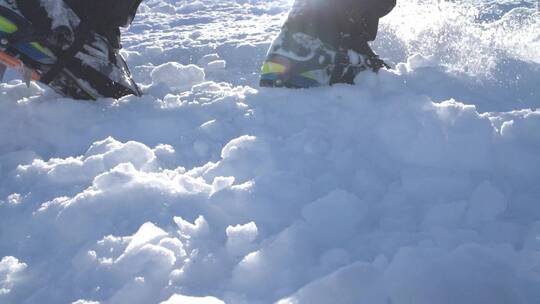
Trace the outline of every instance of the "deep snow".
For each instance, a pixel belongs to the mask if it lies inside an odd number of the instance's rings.
[[[18,79],[0,86],[0,303],[148,304],[323,303],[425,304],[432,303],[540,303],[540,110],[540,13],[534,1],[400,1],[398,8],[384,20],[375,49],[394,66],[393,70],[358,75],[357,85],[305,90],[261,89],[256,86],[259,66],[291,3],[287,1],[250,0],[200,1],[147,0],[124,37],[125,55],[146,96],[84,103],[62,98],[35,84],[29,89]]]

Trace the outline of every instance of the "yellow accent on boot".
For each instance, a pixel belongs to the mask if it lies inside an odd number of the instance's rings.
[[[16,32],[18,29],[18,27],[10,21],[7,19],[1,16],[0,17],[0,30],[6,33],[10,34]]]
[[[286,69],[287,68],[283,65],[276,63],[268,61],[265,61],[262,67],[262,74],[279,73],[284,73]]]

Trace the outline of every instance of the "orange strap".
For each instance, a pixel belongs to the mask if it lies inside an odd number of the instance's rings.
[[[22,61],[12,56],[0,51],[0,62],[9,67],[16,69],[23,67],[24,67],[24,65]],[[35,81],[39,81],[41,77],[35,70],[32,70],[32,74],[31,78]]]

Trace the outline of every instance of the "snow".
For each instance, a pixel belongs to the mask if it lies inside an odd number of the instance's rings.
[[[3,257],[0,261],[0,296],[10,293],[11,289],[16,285],[17,281],[17,277],[27,266],[26,264],[22,263],[15,257],[7,256],[9,257]]]
[[[257,83],[261,60],[292,3],[288,1],[192,1],[146,0],[133,24],[124,34],[124,54],[145,96],[83,102],[59,97],[49,89],[12,80],[0,86],[0,303],[148,304],[205,303],[243,304],[248,303],[412,303],[539,303],[540,200],[540,111],[538,40],[538,12],[533,1],[399,2],[398,8],[383,20],[376,48],[395,69],[358,75],[357,84],[300,90],[258,88]]]
[[[206,70],[210,72],[217,72],[225,69],[226,67],[226,61],[222,60],[218,60],[210,62],[209,62],[206,67]]]
[[[202,82],[205,78],[204,70],[197,66],[192,64],[185,66],[175,62],[169,62],[156,67],[152,70],[151,75],[153,81],[153,85],[164,84],[173,89],[178,89],[183,87],[190,88],[195,84]]]
[[[161,303],[162,304],[223,304],[224,302],[216,298],[212,297],[191,297],[175,294],[175,295],[170,298],[170,299],[166,301]]]
[[[249,253],[253,248],[253,244],[257,237],[258,233],[258,228],[254,222],[250,222],[244,225],[228,226],[226,229],[227,240],[226,247],[229,252],[233,255],[240,256],[244,256]]]

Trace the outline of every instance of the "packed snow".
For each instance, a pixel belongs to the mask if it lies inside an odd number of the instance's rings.
[[[540,303],[540,85],[540,13],[535,1],[398,1],[398,7],[382,21],[379,38],[372,46],[395,68],[375,74],[365,72],[357,77],[357,84],[301,90],[258,88],[258,69],[292,2],[284,0],[201,0],[197,1],[149,0],[142,3],[134,23],[124,34],[124,54],[145,96],[87,102],[61,98],[49,89],[33,84],[29,88],[12,73],[10,82],[0,84],[0,304],[223,304],[266,303],[289,304],[347,303],[414,304]]]

